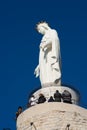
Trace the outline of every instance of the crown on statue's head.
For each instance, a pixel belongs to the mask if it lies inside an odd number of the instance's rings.
[[[45,21],[40,21],[42,22],[38,22],[36,25],[36,30],[38,30],[38,26],[43,26],[41,27],[48,28],[49,26],[49,24]]]

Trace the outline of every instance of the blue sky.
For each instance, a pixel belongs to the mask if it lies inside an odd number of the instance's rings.
[[[86,8],[87,3],[86,0],[81,1],[71,0],[60,0],[62,1],[56,0],[48,0],[40,1],[42,0],[34,1],[36,0],[29,1],[31,0],[19,1],[20,0],[10,1],[11,0],[5,1],[3,0],[0,4],[0,60],[0,104],[1,102],[0,111],[0,130],[3,130],[3,128],[11,128],[11,130],[16,130],[16,124],[14,120],[16,110],[20,105],[26,108],[28,97],[30,93],[39,88],[40,84],[39,79],[36,79],[33,73],[35,68],[38,63],[39,48],[39,44],[42,36],[35,31],[35,26],[39,21],[44,20],[48,22],[52,28],[56,29],[59,35],[61,48],[62,62],[62,83],[72,86],[80,92],[81,97],[80,106],[87,108],[87,6]]]

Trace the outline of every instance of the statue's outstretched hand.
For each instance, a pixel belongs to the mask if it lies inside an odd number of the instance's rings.
[[[36,76],[37,78],[39,76],[40,72],[39,64],[35,69],[34,73]]]

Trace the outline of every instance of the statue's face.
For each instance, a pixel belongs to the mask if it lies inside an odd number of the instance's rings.
[[[43,26],[38,26],[38,32],[44,35],[46,30],[45,29]]]

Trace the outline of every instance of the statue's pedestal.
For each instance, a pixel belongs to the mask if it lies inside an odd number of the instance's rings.
[[[69,104],[60,102],[61,103],[57,102],[54,102],[46,103],[47,102],[33,106],[26,110],[22,113],[19,116],[17,120],[17,130],[87,130],[87,110],[78,106],[73,104]],[[69,129],[68,127],[69,125]]]
[[[71,93],[72,97],[72,103],[74,104],[78,104],[79,102],[79,94],[74,90],[68,87],[64,86],[52,86],[48,87],[45,87],[40,89],[33,94],[38,100],[38,98],[40,93],[44,94],[44,95],[46,98],[48,102],[49,97],[55,95],[53,94],[57,91],[55,90],[60,90],[58,91],[62,94],[64,90],[67,90]]]

